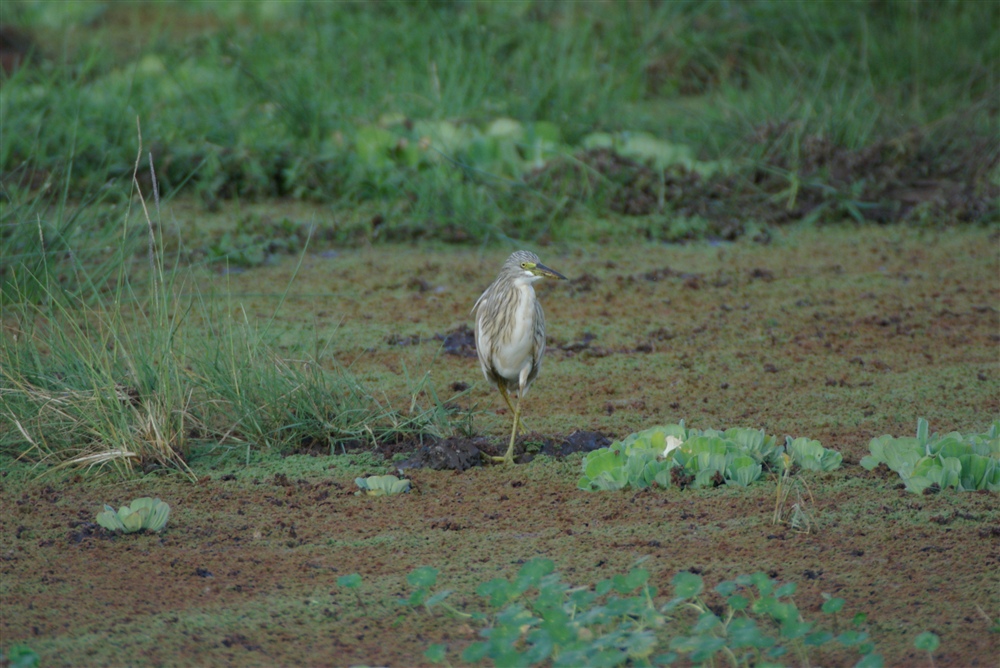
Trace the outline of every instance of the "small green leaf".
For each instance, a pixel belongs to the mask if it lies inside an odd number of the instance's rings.
[[[782,638],[790,639],[796,639],[805,635],[811,631],[814,625],[813,623],[805,621],[800,621],[794,618],[784,620],[781,629],[781,634]]]
[[[362,578],[358,573],[337,577],[337,585],[346,588],[358,588],[362,583]]]
[[[781,586],[774,592],[774,596],[777,598],[793,595],[796,592],[797,584],[793,582],[789,582]]]
[[[850,630],[842,633],[836,637],[837,641],[846,646],[855,646],[859,645],[868,639],[869,635],[864,632]]]
[[[705,612],[700,615],[698,620],[692,629],[693,633],[701,634],[711,630],[712,629],[721,624],[721,620],[712,612]]]
[[[96,520],[99,525],[110,531],[124,531],[125,528],[114,509],[109,506],[105,505],[105,510],[97,514]]]
[[[628,575],[615,575],[612,579],[612,583],[614,590],[620,594],[625,595],[642,586],[648,581],[649,573],[644,569],[632,569]]]
[[[154,532],[159,532],[164,528],[169,518],[170,510],[169,505],[156,498],[153,502],[150,508],[150,513],[144,524],[145,528]]]
[[[833,614],[839,612],[843,607],[845,603],[845,600],[841,598],[831,598],[826,600],[821,607],[822,612],[829,614]]]
[[[869,471],[873,470],[879,465],[880,461],[879,459],[871,455],[867,455],[862,458],[859,463],[862,467]]]
[[[734,611],[741,611],[747,608],[750,603],[749,599],[741,595],[733,595],[726,600],[728,604]]]
[[[926,419],[922,418],[918,418],[916,437],[922,446],[928,442],[929,425]]]
[[[524,591],[531,587],[537,586],[543,577],[554,571],[554,562],[550,559],[540,558],[536,558],[528,561],[523,565],[518,574],[519,587],[526,585],[521,591]]]
[[[119,519],[123,525],[125,532],[130,533],[138,531],[142,529],[145,519],[145,515],[149,510],[144,508],[133,513],[128,507],[122,507],[118,513]]]
[[[423,604],[429,609],[440,603],[446,599],[454,591],[450,590],[443,590],[428,598]]]
[[[788,649],[782,645],[777,645],[767,650],[766,655],[772,658],[779,658],[787,653]]]
[[[6,654],[6,665],[10,668],[37,668],[39,665],[40,657],[34,650],[24,645],[19,645],[15,644],[10,647]]]
[[[680,657],[676,652],[666,652],[668,653],[657,655],[652,658],[652,663],[655,665],[660,665],[662,666],[671,665],[677,661]]]
[[[804,643],[809,646],[820,646],[830,641],[834,637],[832,633],[825,631],[821,631],[809,634],[804,639]]]
[[[464,662],[469,663],[477,663],[486,658],[490,650],[490,645],[485,642],[474,642],[463,650],[461,657]]]
[[[443,644],[431,644],[424,653],[424,656],[432,663],[442,663],[446,657],[447,646]]]
[[[879,655],[873,653],[869,653],[862,657],[862,658],[855,666],[855,668],[883,668],[884,664],[883,658]]]
[[[771,580],[767,574],[763,572],[757,572],[750,576],[750,580],[753,585],[756,586],[761,596],[770,596],[773,590],[775,582]]]
[[[407,581],[411,586],[428,588],[435,586],[437,579],[438,569],[427,566],[416,568],[407,577]]]
[[[496,578],[478,586],[475,592],[480,596],[485,597],[490,599],[490,605],[494,607],[501,607],[507,603],[516,595],[513,591],[513,587],[511,583],[505,579],[501,578]]]
[[[703,579],[699,576],[693,573],[686,571],[680,571],[673,578],[672,583],[675,588],[675,596],[683,598],[693,598],[702,592],[704,587]]]
[[[716,592],[723,596],[729,596],[735,592],[738,586],[734,581],[723,581],[718,584],[715,588]]]
[[[731,647],[736,648],[752,647],[755,648],[764,648],[772,646],[775,641],[763,633],[752,618],[744,617],[737,617],[731,621],[726,632],[730,641]]]
[[[917,636],[914,642],[914,647],[919,650],[926,651],[932,653],[937,650],[940,644],[940,640],[938,636],[931,632],[923,632]]]

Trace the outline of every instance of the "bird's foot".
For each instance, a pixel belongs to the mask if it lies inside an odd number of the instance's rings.
[[[509,453],[504,456],[490,456],[489,460],[495,463],[508,465],[512,465],[515,463],[513,453]]]

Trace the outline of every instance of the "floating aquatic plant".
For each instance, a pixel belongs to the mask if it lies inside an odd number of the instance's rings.
[[[386,475],[382,476],[356,477],[355,482],[362,490],[355,493],[359,495],[364,494],[375,496],[395,495],[410,491],[411,487],[410,480],[406,479],[400,479],[392,475]]]
[[[915,437],[896,437],[886,435],[872,439],[869,445],[870,455],[862,458],[860,464],[869,471],[883,463],[900,475],[908,490],[920,493],[934,485],[941,489],[952,487],[960,491],[985,490],[1000,491],[1000,420],[996,420],[985,433],[968,433],[952,432],[942,435],[929,433],[928,421],[920,417]]]
[[[604,448],[588,453],[583,462],[583,474],[577,486],[588,491],[621,489],[627,486],[642,489],[654,484],[669,488],[677,476],[690,480],[687,485],[697,487],[725,484],[745,487],[759,479],[765,470],[779,470],[783,455],[787,453],[793,462],[806,469],[829,471],[840,467],[842,456],[811,439],[786,437],[785,446],[777,445],[775,437],[751,428],[734,428],[723,431],[687,429],[682,423],[660,426],[633,434]]]
[[[131,505],[123,506],[116,512],[113,507],[105,504],[104,511],[98,513],[96,519],[98,524],[110,531],[120,531],[124,533],[132,533],[144,530],[155,532],[161,531],[166,524],[169,517],[170,510],[169,506],[158,498],[143,497],[134,500]]]

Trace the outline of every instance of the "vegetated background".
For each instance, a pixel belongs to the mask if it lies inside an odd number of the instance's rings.
[[[272,452],[333,452],[487,434],[498,441],[510,417],[494,415],[496,397],[477,384],[474,360],[436,357],[441,346],[462,349],[467,308],[515,243],[573,262],[579,275],[545,306],[552,315],[550,394],[533,392],[527,422],[554,432],[598,425],[619,437],[666,418],[637,384],[701,427],[814,427],[826,446],[845,447],[852,472],[817,484],[821,517],[829,527],[871,522],[856,532],[832,528],[813,548],[851,540],[856,553],[879,551],[880,521],[903,523],[886,563],[909,563],[924,550],[912,527],[945,552],[967,540],[991,541],[989,499],[884,500],[887,478],[861,474],[856,464],[875,428],[904,435],[921,415],[936,429],[983,430],[997,414],[996,331],[997,260],[1000,10],[991,2],[510,2],[338,3],[294,2],[7,2],[0,4],[3,76],[0,92],[0,455],[11,496],[26,488],[67,515],[122,488],[63,480],[68,495],[33,487],[17,459],[113,468],[153,495],[172,492],[175,559],[188,553],[204,529],[182,524],[184,498],[192,517],[225,517],[238,541],[245,532],[241,509],[218,508],[213,486],[190,498],[169,471],[199,478],[222,470],[263,517],[279,506],[253,486],[285,465],[266,459]],[[572,492],[578,472],[575,462],[537,470],[514,497],[531,509],[553,484],[576,522],[595,511]],[[772,538],[757,520],[727,529],[734,546],[720,572],[752,571]],[[583,562],[612,539],[625,555],[656,550],[654,534],[640,546],[613,527],[585,552],[575,540],[555,548],[585,580],[602,569]],[[351,490],[329,496],[327,472],[308,467],[308,485],[273,477],[288,494],[325,494],[383,532]],[[342,567],[371,571],[386,601],[400,584],[360,546],[343,544]],[[873,595],[898,660],[913,659],[899,604]],[[448,479],[422,471],[423,505],[396,514],[417,523],[449,488]],[[329,553],[319,517],[313,526],[287,509],[297,547]],[[487,518],[480,550],[501,533],[546,520],[530,514]],[[513,493],[502,472],[482,471],[460,484],[491,490],[486,506]],[[475,561],[460,545],[434,539],[406,568],[447,551],[459,569]],[[411,657],[420,648],[356,642],[356,659]],[[950,636],[955,661],[965,639],[988,651],[974,612]],[[108,565],[129,558],[76,524],[69,540],[99,547]],[[282,561],[287,525],[246,542]],[[949,560],[966,596],[981,595],[975,572]],[[695,501],[707,525],[728,521],[705,491]],[[603,517],[630,517],[630,500],[594,500]],[[768,493],[730,501],[738,517],[754,517]],[[4,538],[47,531],[31,519],[3,523]],[[856,556],[830,555],[826,569],[848,573]],[[912,582],[928,575],[924,559],[898,576]],[[379,465],[336,463],[352,477]],[[802,355],[825,355],[817,368],[798,369]],[[64,533],[38,540],[39,560]],[[856,583],[846,576],[836,583],[860,601]],[[545,528],[531,550],[555,545]],[[864,513],[837,514],[860,497]],[[364,621],[357,615],[343,624],[352,635]],[[59,655],[55,630],[42,649]],[[741,424],[702,423],[715,415]],[[267,649],[295,644],[271,637]],[[659,317],[666,303],[677,320]]]
[[[475,242],[508,235],[525,240],[598,239],[620,234],[670,240],[711,235],[732,239],[757,226],[794,220],[908,221],[934,225],[996,220],[999,18],[991,2],[854,2],[614,2],[224,3],[5,2],[2,176],[6,201],[16,203],[41,189],[79,199],[126,197],[136,157],[136,116],[143,127],[142,183],[149,184],[149,151],[162,196],[194,195],[210,210],[224,202],[276,197],[323,204],[337,222],[319,222],[318,236],[341,242],[413,237]],[[283,242],[296,231],[266,223],[244,225],[245,241],[263,235]]]

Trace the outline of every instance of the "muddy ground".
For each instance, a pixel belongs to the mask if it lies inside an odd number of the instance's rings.
[[[710,586],[735,575],[760,571],[799,584],[795,602],[814,619],[826,593],[845,598],[848,614],[867,612],[869,630],[889,665],[926,665],[911,643],[919,632],[930,629],[942,637],[935,665],[995,666],[1000,636],[991,630],[1000,611],[1000,502],[992,493],[908,494],[894,474],[857,466],[872,436],[912,434],[921,416],[937,431],[981,431],[1000,414],[1000,239],[990,230],[929,232],[844,228],[775,233],[767,243],[712,244],[538,249],[543,261],[572,280],[537,286],[548,317],[550,350],[523,409],[531,432],[519,445],[520,464],[511,468],[476,466],[463,471],[406,468],[415,491],[395,498],[356,497],[353,477],[395,468],[371,454],[256,456],[250,466],[203,457],[195,462],[197,485],[166,475],[125,482],[84,477],[34,480],[11,466],[0,477],[0,645],[25,644],[39,653],[45,666],[170,665],[422,665],[428,644],[445,642],[452,665],[479,628],[443,612],[406,612],[395,600],[411,591],[404,578],[417,566],[434,565],[458,610],[486,609],[473,590],[492,577],[513,575],[525,559],[548,556],[571,584],[586,585],[625,571],[640,557],[663,593],[677,570],[698,571]],[[486,451],[501,449],[510,418],[458,340],[477,294],[491,281],[506,253],[463,248],[386,246],[306,257],[276,323],[289,358],[322,349],[328,364],[343,364],[397,408],[432,401],[429,387],[458,410],[455,429]],[[771,524],[775,483],[764,480],[747,489],[578,492],[580,458],[523,457],[580,429],[618,438],[653,425],[681,420],[694,427],[754,426],[778,435],[809,436],[844,454],[844,468],[833,473],[799,473],[810,490],[811,533]],[[199,289],[227,295],[252,318],[270,318],[295,268],[287,261],[237,274],[204,274]],[[140,495],[160,496],[174,511],[163,534],[111,538],[91,523],[104,502],[120,504]],[[360,573],[360,597],[336,585],[337,576]],[[815,664],[842,665],[854,655],[816,653]]]

